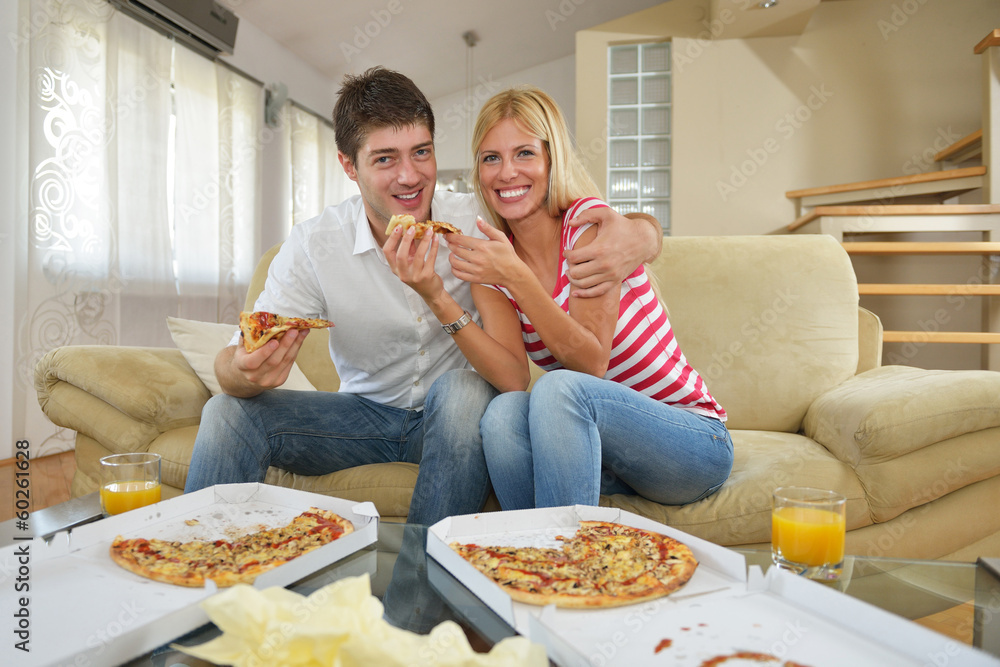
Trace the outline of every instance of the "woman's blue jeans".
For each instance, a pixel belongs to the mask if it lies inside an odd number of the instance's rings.
[[[184,491],[188,492],[219,483],[263,481],[271,465],[300,475],[320,475],[361,465],[385,462],[412,462],[421,465],[407,518],[411,523],[432,524],[447,516],[477,512],[482,508],[490,490],[478,423],[496,390],[472,370],[452,370],[437,379],[430,389],[423,410],[409,410],[385,406],[351,394],[272,390],[247,400],[224,395],[214,396],[205,406]]]
[[[483,445],[492,484],[503,510],[580,504],[597,506],[600,494],[637,494],[661,504],[682,505],[705,498],[721,487],[732,470],[734,445],[723,422],[656,401],[624,385],[578,372],[558,370],[543,375],[529,392],[503,393],[491,402],[481,422]]]

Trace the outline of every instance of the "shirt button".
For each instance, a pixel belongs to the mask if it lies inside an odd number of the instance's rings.
[[[420,316],[417,317],[417,323],[422,322],[422,317]]]
[[[417,381],[416,381],[412,384],[416,387],[417,385],[418,387],[420,383],[419,380]]]
[[[427,353],[426,352],[425,350],[421,350],[420,353],[421,356],[423,356]]]

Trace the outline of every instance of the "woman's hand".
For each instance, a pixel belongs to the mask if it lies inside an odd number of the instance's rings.
[[[503,233],[478,217],[477,226],[488,238],[484,240],[467,235],[449,235],[446,242],[451,251],[449,259],[455,277],[474,284],[491,284],[508,285],[524,276],[528,268],[516,254],[512,245]]]

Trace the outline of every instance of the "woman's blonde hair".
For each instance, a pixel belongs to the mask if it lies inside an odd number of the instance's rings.
[[[506,235],[511,235],[506,221],[492,209],[484,198],[480,182],[480,149],[486,134],[503,120],[512,119],[526,132],[542,141],[550,162],[547,196],[545,201],[549,215],[557,218],[577,200],[586,197],[601,197],[599,190],[574,149],[566,121],[557,103],[548,95],[538,88],[522,86],[500,92],[487,101],[480,111],[472,135],[473,166],[471,178],[475,193],[482,209],[488,213],[492,224]],[[654,272],[646,270],[647,276],[655,295],[659,298],[659,286]]]
[[[509,235],[510,230],[505,220],[492,209],[485,200],[480,183],[480,149],[485,136],[491,129],[504,120],[512,119],[526,132],[542,141],[550,163],[547,193],[545,203],[549,214],[556,218],[576,200],[585,197],[600,197],[600,192],[575,151],[565,119],[558,105],[549,95],[534,87],[516,87],[498,93],[485,103],[479,113],[472,136],[473,166],[471,177],[474,190],[482,208],[488,213],[494,226]]]

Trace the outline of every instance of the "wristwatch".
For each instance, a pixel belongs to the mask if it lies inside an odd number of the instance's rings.
[[[453,335],[461,329],[471,323],[471,315],[466,311],[464,311],[462,316],[457,320],[451,323],[442,325],[443,330],[449,335]]]

